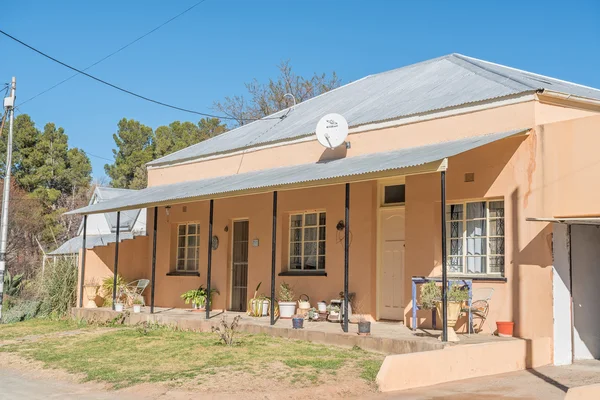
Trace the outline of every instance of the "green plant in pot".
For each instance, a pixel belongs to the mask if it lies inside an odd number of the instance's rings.
[[[205,310],[207,297],[207,290],[201,284],[198,289],[189,290],[183,293],[180,297],[184,300],[185,304],[191,304],[193,309],[198,310]],[[213,296],[215,293],[220,294],[218,290],[213,288],[210,292],[210,302],[212,305]]]
[[[279,308],[280,318],[285,318],[290,319],[295,313],[296,309],[295,294],[292,287],[286,282],[282,282],[279,287],[278,294],[278,302]]]
[[[447,311],[447,323],[448,327],[454,328],[459,317],[464,302],[468,300],[468,290],[457,284],[452,284],[450,288],[447,292],[447,298],[448,302]],[[426,309],[436,309],[437,317],[439,321],[443,321],[442,314],[442,298],[441,287],[437,285],[435,281],[431,281],[421,286],[421,308]]]
[[[138,296],[133,301],[133,312],[135,313],[139,313],[141,312],[141,308],[143,304],[143,300],[142,298]]]

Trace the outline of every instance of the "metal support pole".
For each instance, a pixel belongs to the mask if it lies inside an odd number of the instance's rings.
[[[343,321],[343,331],[348,333],[348,309],[349,273],[349,250],[350,218],[349,214],[350,206],[350,184],[346,182],[345,191],[345,235],[344,242],[345,240],[344,253],[344,301],[343,308],[344,312]]]
[[[82,308],[83,306],[83,290],[85,275],[86,250],[87,228],[87,223],[88,215],[84,215],[83,226],[82,249],[81,269],[80,274],[79,307]]]
[[[117,295],[118,268],[119,246],[120,224],[120,211],[117,211],[116,233],[115,250],[114,269],[113,288],[112,305],[112,309],[115,310],[115,306]]]
[[[207,265],[207,287],[206,310],[206,319],[210,319],[211,301],[211,276],[212,254],[213,218],[214,202],[213,198],[210,200],[209,215],[208,242]]]
[[[0,246],[0,319],[2,315],[2,310],[4,286],[4,273],[6,266],[6,255],[8,232],[8,222],[11,174],[12,162],[13,132],[14,108],[16,85],[16,79],[14,76],[11,83],[10,95],[5,101],[6,109],[9,114],[9,130],[7,140],[7,149],[5,166],[6,170],[5,172],[3,193],[2,202],[2,206]]]
[[[275,291],[276,257],[276,240],[277,218],[277,200],[278,192],[274,190],[273,195],[272,222],[272,245],[271,254],[272,258],[271,263],[271,291],[270,314],[270,325],[275,325]]]
[[[158,211],[158,207],[154,207],[153,232],[153,248],[152,253],[151,276],[151,307],[150,312],[154,314],[155,296],[155,283],[156,261],[156,255],[157,233],[157,225]]]
[[[442,341],[446,343],[448,339],[447,314],[447,288],[448,284],[447,275],[447,265],[446,242],[446,172],[444,169],[441,173],[441,236],[442,244],[441,242],[442,260],[442,305],[443,309],[442,316]]]

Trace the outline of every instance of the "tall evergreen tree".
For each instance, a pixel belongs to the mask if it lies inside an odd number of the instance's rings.
[[[138,169],[153,159],[154,154],[153,143],[153,132],[151,128],[142,124],[138,121],[124,118],[118,122],[118,132],[112,135],[118,149],[113,149],[114,160],[113,164],[106,164],[104,168],[107,175],[110,177],[112,186],[118,188],[124,188],[139,189],[146,186],[145,177],[144,173],[142,178]]]

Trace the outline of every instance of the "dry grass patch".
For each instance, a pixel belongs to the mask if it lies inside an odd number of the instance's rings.
[[[83,323],[79,323],[71,319],[58,320],[48,319],[32,319],[27,321],[7,324],[0,324],[0,341],[11,340],[27,336],[40,335],[77,329],[87,326]]]
[[[32,343],[23,343],[1,347],[0,351],[14,352],[29,359],[40,361],[47,367],[62,369],[72,373],[82,373],[85,380],[108,382],[117,388],[144,383],[165,382],[177,385],[192,384],[210,388],[214,382],[226,382],[234,376],[244,377],[244,385],[251,391],[254,378],[256,383],[276,385],[283,383],[290,385],[320,384],[332,380],[338,380],[342,374],[344,379],[372,382],[385,356],[356,348],[348,349],[262,335],[240,334],[236,346],[224,346],[214,334],[180,331],[162,327],[150,329],[125,328],[96,336],[87,336],[48,338]]]

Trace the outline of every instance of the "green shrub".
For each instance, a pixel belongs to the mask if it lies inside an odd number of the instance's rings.
[[[49,263],[46,268],[43,274],[39,273],[37,279],[38,292],[37,297],[41,301],[40,314],[44,316],[57,317],[65,316],[74,305],[76,301],[77,283],[77,266],[74,258],[60,258],[54,263]]]
[[[12,323],[24,321],[33,318],[37,316],[40,309],[41,302],[34,300],[21,300],[14,302],[11,308],[3,312],[2,319],[2,323]]]

